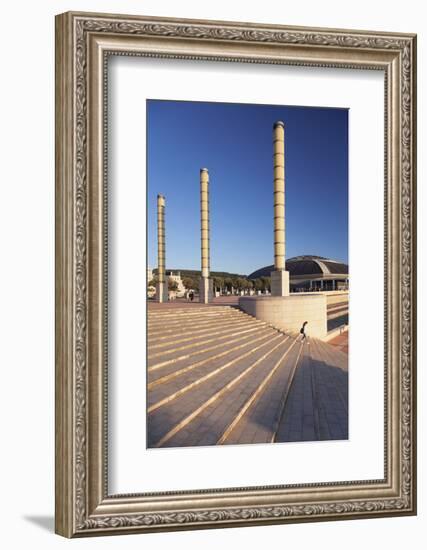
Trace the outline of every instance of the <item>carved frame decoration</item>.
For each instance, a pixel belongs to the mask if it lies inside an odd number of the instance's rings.
[[[416,304],[416,187],[416,36],[408,34],[325,29],[68,12],[56,17],[56,496],[56,532],[67,537],[324,520],[416,514],[416,337],[415,326]],[[108,495],[106,471],[106,310],[105,265],[106,95],[106,60],[109,55],[129,55],[252,63],[296,64],[301,66],[363,68],[385,71],[385,230],[386,326],[384,479],[355,482],[256,487],[127,495]]]

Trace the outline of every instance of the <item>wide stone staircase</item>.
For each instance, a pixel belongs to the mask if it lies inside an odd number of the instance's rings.
[[[148,416],[147,447],[174,447],[225,444],[257,443],[329,439],[346,439],[348,432],[347,356],[332,346],[312,339],[302,342],[293,335],[283,333],[233,307],[192,304],[158,304],[148,310],[147,411]]]

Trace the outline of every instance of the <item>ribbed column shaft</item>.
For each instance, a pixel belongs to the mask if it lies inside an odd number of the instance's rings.
[[[157,226],[158,248],[158,277],[159,283],[165,283],[165,198],[160,193],[157,197]]]
[[[202,168],[200,171],[200,204],[201,226],[201,271],[202,277],[208,278],[210,273],[210,251],[209,228],[209,174],[207,168]]]
[[[274,177],[274,262],[275,270],[285,270],[285,166],[284,143],[284,123],[279,121],[274,124],[273,133],[273,155]]]

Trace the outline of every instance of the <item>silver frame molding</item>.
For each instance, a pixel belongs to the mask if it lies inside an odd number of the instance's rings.
[[[290,27],[229,22],[185,20],[71,12],[56,16],[56,511],[56,532],[67,537],[311,521],[407,515],[416,514],[416,195],[416,35],[408,34]],[[382,70],[385,75],[385,270],[386,292],[385,299],[385,479],[347,482],[123,495],[109,495],[107,486],[106,305],[106,150],[107,60],[109,55],[126,55],[253,63],[290,64],[305,66]]]

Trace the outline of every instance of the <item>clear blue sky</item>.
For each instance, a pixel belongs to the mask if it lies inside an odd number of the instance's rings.
[[[211,270],[248,274],[259,268],[273,263],[273,191],[272,128],[276,119],[285,122],[286,208],[286,258],[307,253],[348,262],[348,111],[343,109],[150,100],[147,102],[148,192],[148,263],[150,267],[157,267],[157,193],[163,193],[166,198],[166,269],[200,269],[199,169],[208,167],[210,176]]]

